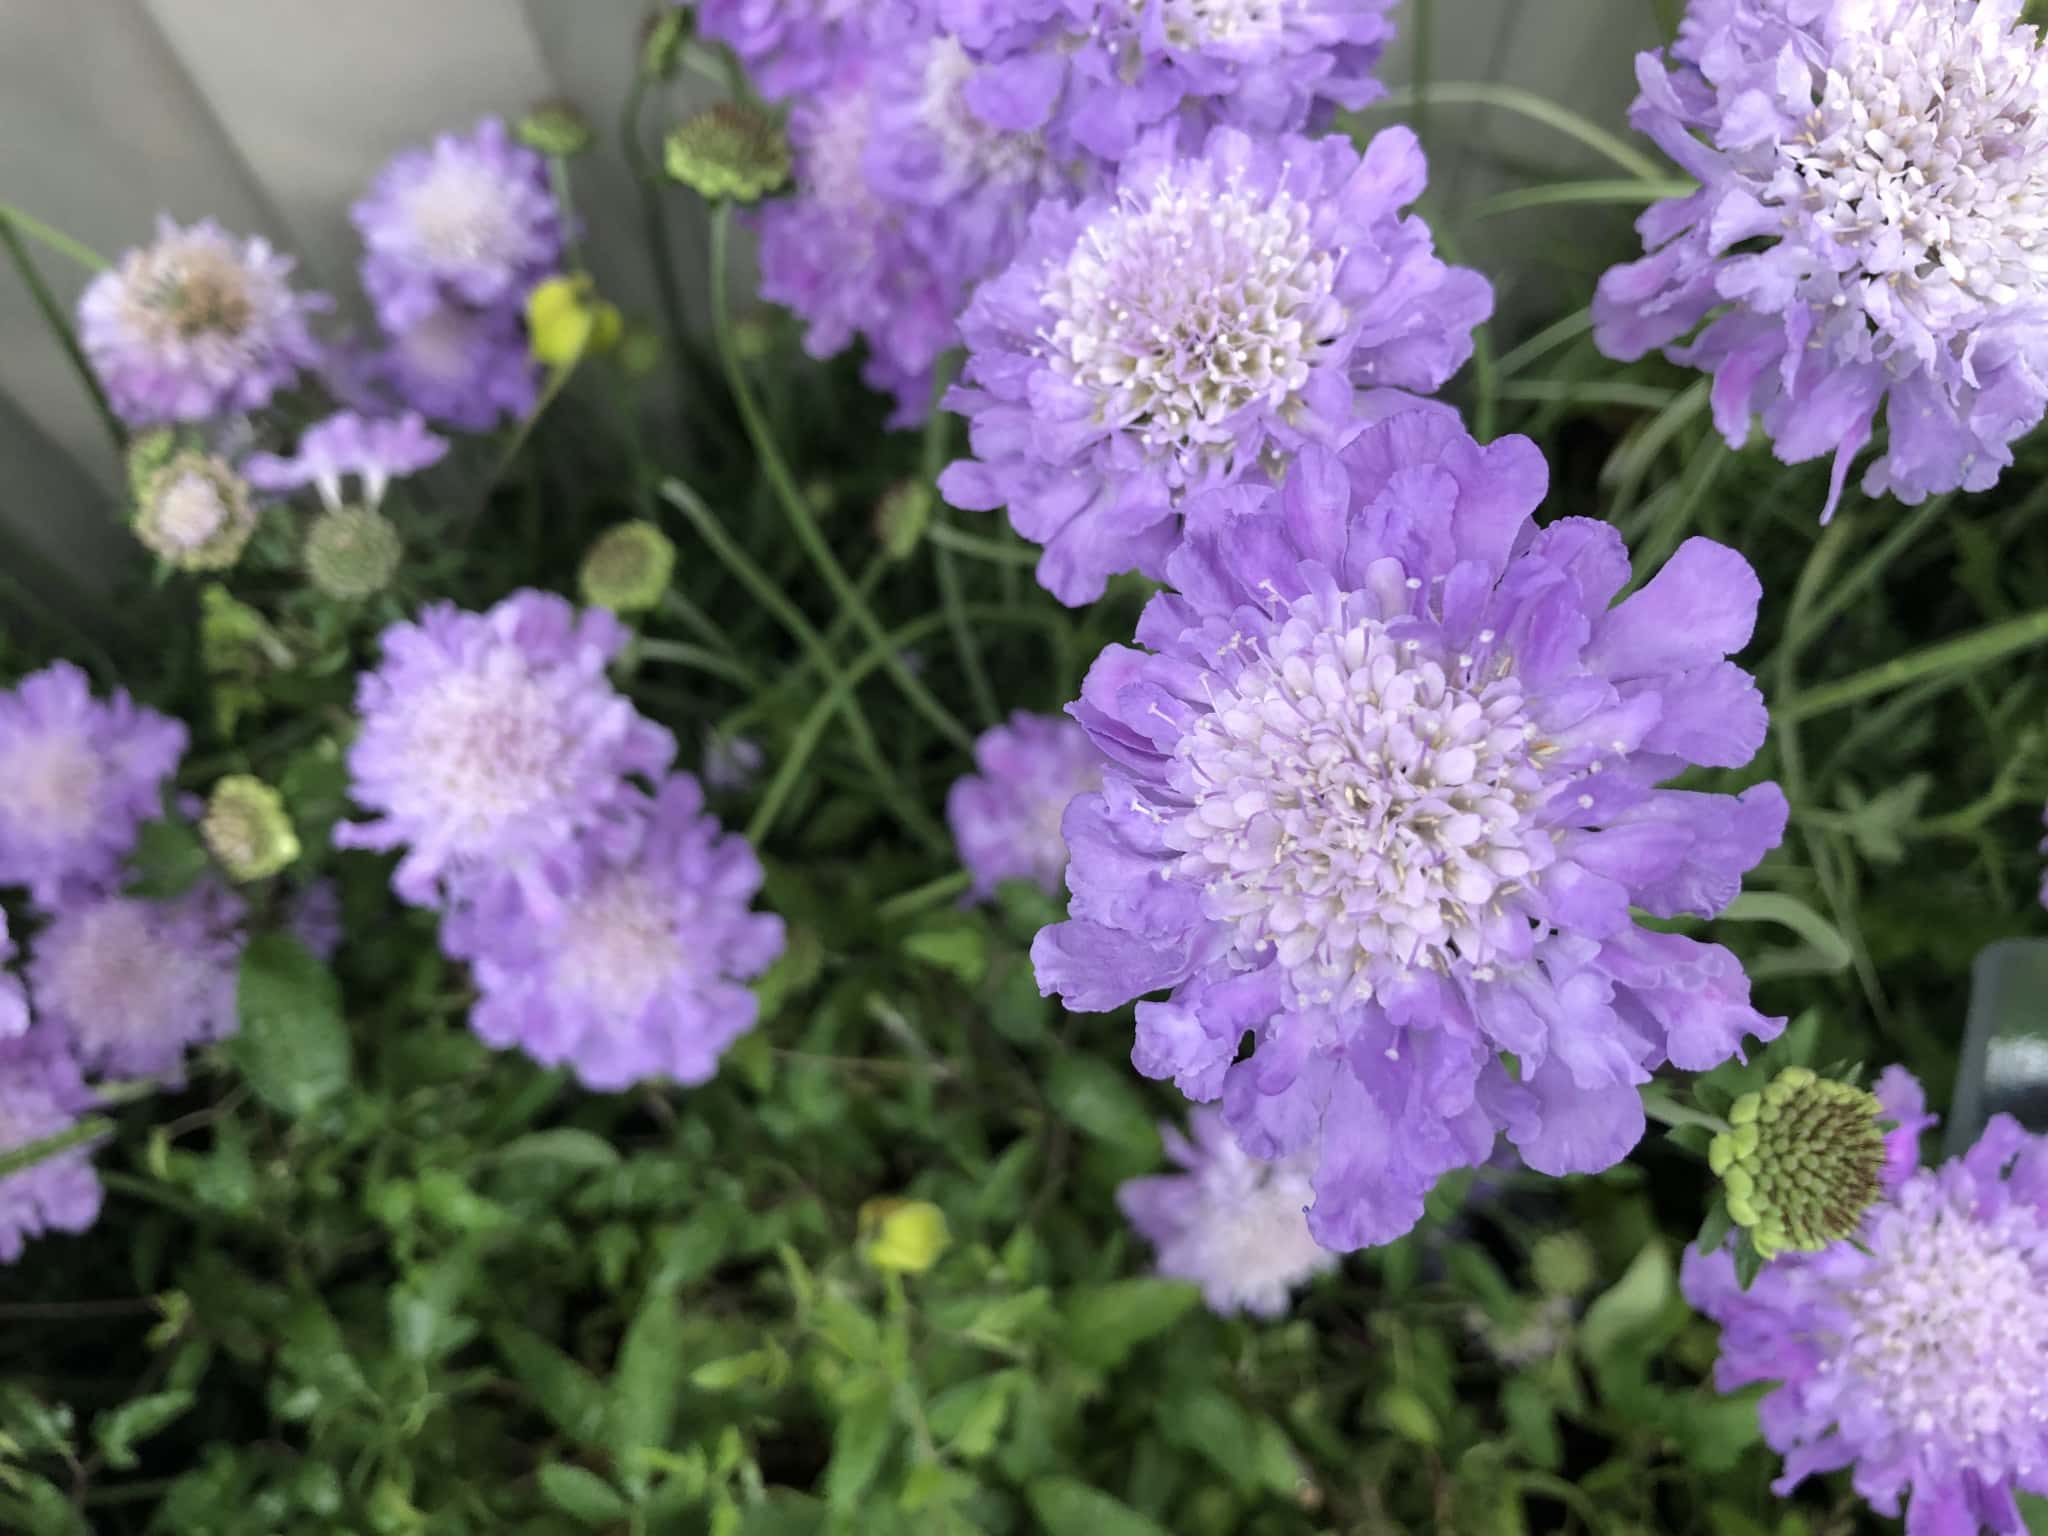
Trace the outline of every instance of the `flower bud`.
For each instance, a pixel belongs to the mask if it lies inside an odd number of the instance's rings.
[[[907,559],[916,549],[929,525],[934,507],[934,497],[930,486],[922,481],[906,480],[890,488],[878,501],[874,515],[874,531],[887,558],[898,561]]]
[[[580,589],[586,603],[622,613],[644,611],[655,606],[670,585],[677,553],[671,541],[653,523],[634,520],[608,529],[588,550],[580,570]]]
[[[300,844],[281,794],[273,787],[250,775],[233,775],[218,781],[211,795],[199,830],[209,851],[232,880],[243,883],[270,878],[291,865],[300,856]]]
[[[533,109],[516,124],[515,135],[522,144],[546,156],[568,159],[590,148],[594,136],[589,121],[578,107],[565,99],[543,103]]]
[[[1779,1251],[1816,1251],[1856,1233],[1865,1210],[1877,1199],[1885,1151],[1879,1102],[1872,1094],[1846,1083],[1821,1078],[1804,1067],[1787,1068],[1760,1092],[1740,1096],[1729,1110],[1730,1130],[1714,1135],[1708,1149],[1710,1169],[1722,1180],[1730,1219],[1747,1231],[1759,1255],[1768,1258]]]
[[[750,204],[785,185],[791,170],[790,147],[779,120],[765,109],[741,103],[722,103],[694,114],[670,133],[665,146],[665,166],[669,175],[710,201],[729,200]]]
[[[946,1215],[938,1206],[924,1201],[888,1198],[869,1201],[860,1208],[859,1225],[864,1238],[863,1255],[870,1266],[893,1273],[921,1273],[929,1269],[950,1245],[951,1237]]]
[[[586,352],[602,353],[616,345],[624,327],[617,307],[597,297],[593,283],[587,275],[556,275],[538,283],[528,296],[527,314],[531,351],[536,360],[553,369],[572,368]]]
[[[397,527],[380,513],[362,506],[346,505],[318,515],[307,532],[303,553],[304,568],[313,586],[324,595],[342,602],[357,602],[384,591],[395,576],[404,550]]]
[[[648,23],[644,31],[639,61],[642,77],[653,82],[665,81],[673,77],[679,66],[683,51],[693,31],[693,15],[688,5],[671,5]]]
[[[257,514],[246,483],[223,459],[187,450],[173,455],[153,471],[141,487],[132,527],[141,542],[167,564],[185,571],[209,571],[227,569],[236,563],[257,525]]]

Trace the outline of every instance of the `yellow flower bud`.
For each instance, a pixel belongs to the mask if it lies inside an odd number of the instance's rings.
[[[921,1273],[929,1269],[950,1245],[951,1235],[946,1216],[938,1206],[926,1201],[887,1198],[869,1201],[861,1207],[859,1222],[864,1239],[863,1256],[874,1268],[897,1273]]]

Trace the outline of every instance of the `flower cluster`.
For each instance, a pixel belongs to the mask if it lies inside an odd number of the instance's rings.
[[[516,143],[502,121],[487,117],[468,136],[442,135],[430,145],[400,154],[384,170],[352,213],[366,250],[360,275],[388,344],[381,360],[382,380],[410,408],[464,430],[486,430],[506,415],[523,415],[536,400],[537,382],[521,319],[528,290],[560,264],[565,234],[541,155]]]
[[[1296,1287],[1336,1266],[1337,1256],[1314,1241],[1305,1213],[1312,1197],[1313,1154],[1298,1152],[1269,1163],[1247,1156],[1219,1111],[1200,1107],[1190,1115],[1188,1135],[1165,1128],[1166,1151],[1182,1172],[1127,1181],[1118,1190],[1118,1203],[1133,1227],[1155,1248],[1159,1274],[1200,1284],[1207,1306],[1224,1316],[1240,1311],[1269,1319],[1283,1314]]]
[[[1640,927],[1632,913],[1714,915],[1783,830],[1788,808],[1772,784],[1737,797],[1657,788],[1686,764],[1737,767],[1763,742],[1765,707],[1750,676],[1724,658],[1748,641],[1760,588],[1735,551],[1693,538],[1637,594],[1611,607],[1631,571],[1612,527],[1574,517],[1530,527],[1547,480],[1541,457],[1521,438],[1479,447],[1440,411],[1411,409],[1363,431],[1340,453],[1305,449],[1279,488],[1243,485],[1199,497],[1136,635],[1147,651],[1111,647],[1094,663],[1072,712],[1110,761],[1102,789],[1068,811],[1070,920],[1041,932],[1032,952],[1042,986],[1078,1010],[1102,1011],[1169,987],[1171,1000],[1139,1004],[1135,1065],[1222,1109],[1248,1154],[1274,1160],[1317,1145],[1311,1229],[1331,1248],[1387,1241],[1410,1228],[1438,1175],[1485,1160],[1503,1130],[1531,1168],[1551,1174],[1604,1169],[1629,1152],[1645,1125],[1637,1088],[1659,1064],[1705,1070],[1782,1026],[1752,1009],[1740,964],[1721,947]]]
[[[1057,897],[1069,857],[1060,824],[1074,797],[1100,788],[1104,758],[1080,727],[1067,720],[1018,712],[980,737],[974,746],[977,772],[954,782],[947,800],[947,816],[960,856],[972,880],[970,895],[984,899],[1005,881],[1024,880]]]
[[[1643,54],[1632,121],[1701,184],[1697,192],[1654,205],[1638,223],[1649,254],[1606,274],[1594,306],[1597,341],[1610,356],[1629,360],[1657,347],[1714,375],[1713,415],[1730,444],[1741,445],[1758,415],[1785,463],[1834,455],[1828,511],[1882,410],[1889,435],[1862,479],[1865,492],[1916,502],[1935,492],[1988,489],[2011,459],[2010,443],[2042,418],[2048,395],[2048,56],[2015,0],[1695,0],[1667,62]]]
[[[1857,1492],[1888,1517],[1907,1499],[1906,1528],[1917,1536],[1965,1536],[1983,1529],[2019,1534],[2027,1528],[2013,1500],[2017,1490],[2048,1494],[2048,1414],[2042,1401],[2048,1374],[2048,1331],[2039,1300],[2048,1282],[2048,1144],[2003,1115],[1994,1118],[1969,1153],[1936,1169],[1918,1169],[1917,1137],[1928,1120],[1918,1083],[1895,1067],[1879,1079],[1877,1096],[1896,1121],[1882,1199],[1866,1215],[1859,1232],[1818,1252],[1777,1257],[1743,1291],[1728,1252],[1688,1253],[1682,1275],[1686,1297],[1723,1326],[1716,1382],[1726,1392],[1760,1381],[1778,1384],[1758,1407],[1765,1437],[1786,1459],[1776,1490],[1785,1494],[1811,1473],[1850,1467]]]
[[[760,974],[783,947],[780,921],[747,910],[762,874],[750,850],[703,814],[695,780],[664,776],[675,753],[670,734],[642,718],[605,675],[628,636],[613,614],[522,590],[482,615],[440,605],[384,632],[384,663],[358,682],[362,729],[349,757],[352,795],[375,819],[338,828],[339,846],[405,850],[393,882],[402,899],[442,910],[444,947],[472,964],[481,996],[472,1025],[492,1045],[519,1045],[540,1061],[570,1064],[589,1085],[613,1089],[649,1075],[696,1083],[711,1075],[720,1051],[753,1023],[753,996],[736,983]]]

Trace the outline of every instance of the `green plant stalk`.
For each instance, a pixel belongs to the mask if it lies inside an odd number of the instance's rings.
[[[684,642],[666,641],[642,636],[637,640],[635,648],[639,656],[647,661],[681,666],[729,681],[742,688],[751,689],[758,684],[749,670],[716,651]]]
[[[720,203],[713,217],[710,278],[715,337],[720,357],[744,425],[766,477],[805,552],[841,607],[871,643],[880,644],[886,636],[883,627],[834,555],[779,450],[744,371],[733,341],[728,282],[731,203]],[[907,701],[956,747],[971,753],[975,736],[910,671],[900,657],[891,653],[881,665]]]
[[[619,135],[621,150],[636,187],[650,262],[654,268],[656,296],[678,392],[683,399],[690,395],[692,380],[690,361],[693,356],[680,292],[666,208],[662,201],[663,179],[648,155],[639,130],[649,81],[637,69],[621,112]]]
[[[965,893],[971,885],[972,877],[966,870],[959,870],[903,892],[880,903],[876,910],[876,917],[886,922],[899,920],[948,903]]]
[[[1502,381],[1510,379],[1531,363],[1558,347],[1592,330],[1591,308],[1582,308],[1551,324],[1501,357],[1496,371]]]
[[[1669,1127],[1680,1128],[1697,1126],[1721,1133],[1728,1132],[1731,1128],[1724,1119],[1679,1102],[1661,1088],[1653,1084],[1643,1086],[1639,1091],[1647,1117]]]
[[[0,221],[14,226],[18,232],[72,261],[90,272],[97,273],[109,270],[111,264],[88,246],[63,232],[9,204],[0,203]]]
[[[964,616],[964,596],[955,555],[945,542],[933,537],[931,541],[935,573],[953,642],[983,724],[991,727],[1001,719],[1001,710],[986,669],[978,642]],[[935,504],[928,536],[947,526],[948,509],[937,491],[937,483],[946,461],[952,417],[939,405],[957,366],[957,355],[949,354],[935,371],[931,406],[923,437],[922,470],[924,480],[931,486]]]
[[[1637,149],[1583,117],[1533,93],[1510,86],[1478,82],[1448,82],[1395,90],[1367,106],[1362,112],[1397,111],[1412,107],[1424,112],[1436,104],[1489,106],[1516,113],[1569,137],[1602,155],[1638,179],[1655,183],[1669,180],[1667,171]]]
[[[1976,669],[2048,641],[2048,609],[2043,609],[1922,649],[1832,683],[1793,695],[1777,706],[1773,717],[1782,724],[1795,723],[1914,683],[1942,677],[1956,684],[1968,678]]]
[[[1485,200],[1472,210],[1468,217],[1475,222],[1522,210],[1547,206],[1597,204],[1645,204],[1669,198],[1685,197],[1697,190],[1697,184],[1689,180],[1667,178],[1651,180],[1639,179],[1622,180],[1591,180],[1559,183],[1515,189]]]
[[[567,158],[560,155],[549,155],[547,159],[550,189],[561,220],[565,256],[570,270],[580,274],[588,271],[581,250],[570,169]]]
[[[1012,545],[957,529],[948,524],[935,522],[927,534],[931,542],[951,552],[993,564],[1028,569],[1037,567],[1040,556],[1036,551],[1022,545]]]
[[[114,1122],[105,1116],[87,1116],[61,1131],[0,1154],[0,1179],[10,1177],[58,1155],[110,1133],[114,1128]]]
[[[95,371],[85,356],[70,321],[20,240],[19,216],[9,210],[0,210],[0,238],[44,321],[85,388],[106,431],[117,457],[126,455],[127,431],[115,414]]]

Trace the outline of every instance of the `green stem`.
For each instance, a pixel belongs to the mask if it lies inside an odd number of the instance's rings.
[[[1667,1126],[1675,1128],[1698,1126],[1719,1133],[1726,1133],[1732,1129],[1723,1118],[1680,1103],[1657,1086],[1644,1086],[1639,1090],[1644,1110],[1649,1118]]]
[[[114,1128],[113,1120],[96,1115],[82,1118],[64,1130],[17,1147],[0,1154],[0,1179],[5,1179],[81,1145],[110,1133]]]
[[[12,210],[0,210],[0,238],[44,321],[83,384],[108,435],[117,456],[126,455],[127,430],[117,418],[98,377],[81,348],[71,322],[40,273],[20,239],[20,232],[26,227]]]
[[[1670,405],[1679,393],[1671,389],[1622,381],[1529,380],[1502,384],[1498,390],[1501,399],[1520,402],[1631,406],[1660,410]]]
[[[1510,86],[1477,82],[1450,82],[1393,91],[1366,107],[1365,112],[1397,111],[1412,107],[1422,111],[1437,104],[1491,106],[1529,118],[1587,146],[1641,180],[1659,182],[1668,179],[1667,172],[1642,152],[1584,118],[1532,92]]]
[[[638,656],[648,661],[682,666],[730,681],[743,688],[755,687],[755,679],[748,669],[725,656],[703,647],[683,642],[666,641],[642,636],[637,642],[636,649]]]
[[[558,209],[567,264],[570,270],[580,274],[588,270],[582,255],[569,165],[566,156],[551,155],[547,157],[550,188]]]
[[[1954,499],[1949,496],[1929,497],[1896,524],[1874,550],[1839,580],[1830,584],[1828,592],[1795,628],[1789,628],[1783,645],[1801,651],[1808,640],[1862,594],[1909,544],[1933,522],[1947,513]]]
[[[980,647],[964,615],[964,593],[954,552],[943,540],[932,538],[934,567],[953,642],[983,724],[993,726],[1001,717],[1000,707],[984,663]],[[957,356],[950,354],[935,371],[931,410],[924,432],[922,466],[924,480],[934,488],[947,460],[952,417],[939,404],[957,366]],[[935,508],[929,532],[949,531],[947,510],[941,499]]]
[[[876,910],[876,916],[885,922],[896,921],[948,903],[966,892],[972,881],[971,875],[963,870],[940,877],[890,898],[880,904]]]
[[[886,637],[882,625],[833,554],[801,490],[783,458],[746,375],[733,341],[728,286],[731,204],[723,201],[714,213],[711,246],[711,295],[716,343],[744,427],[768,481],[805,552],[839,604],[871,643],[880,644]],[[881,665],[907,701],[943,735],[963,751],[972,751],[974,737],[908,668],[900,656],[890,654]]]
[[[1588,180],[1519,188],[1494,196],[1476,206],[1467,217],[1475,222],[1526,209],[1558,205],[1599,204],[1637,204],[1687,196],[1698,189],[1696,183],[1683,179]]]
[[[0,203],[0,222],[12,224],[22,234],[94,273],[108,270],[111,264],[92,249],[74,238],[9,204]]]
[[[1528,365],[1561,345],[1589,332],[1592,328],[1590,309],[1582,308],[1553,323],[1501,357],[1497,367],[1498,376],[1503,381],[1510,379]]]
[[[1796,694],[1777,705],[1773,716],[1781,723],[1794,723],[1926,679],[1941,677],[1960,682],[1979,669],[2012,654],[2048,642],[2048,609],[2044,609],[1911,653],[1836,682]]]
[[[637,70],[620,115],[620,143],[638,193],[649,258],[655,270],[656,294],[680,398],[691,396],[690,349],[666,210],[662,200],[663,181],[648,155],[639,129],[648,82]]]
[[[935,523],[926,533],[931,542],[946,550],[991,563],[1034,569],[1039,559],[1038,552],[1025,546],[1009,544],[960,530],[944,523]]]

